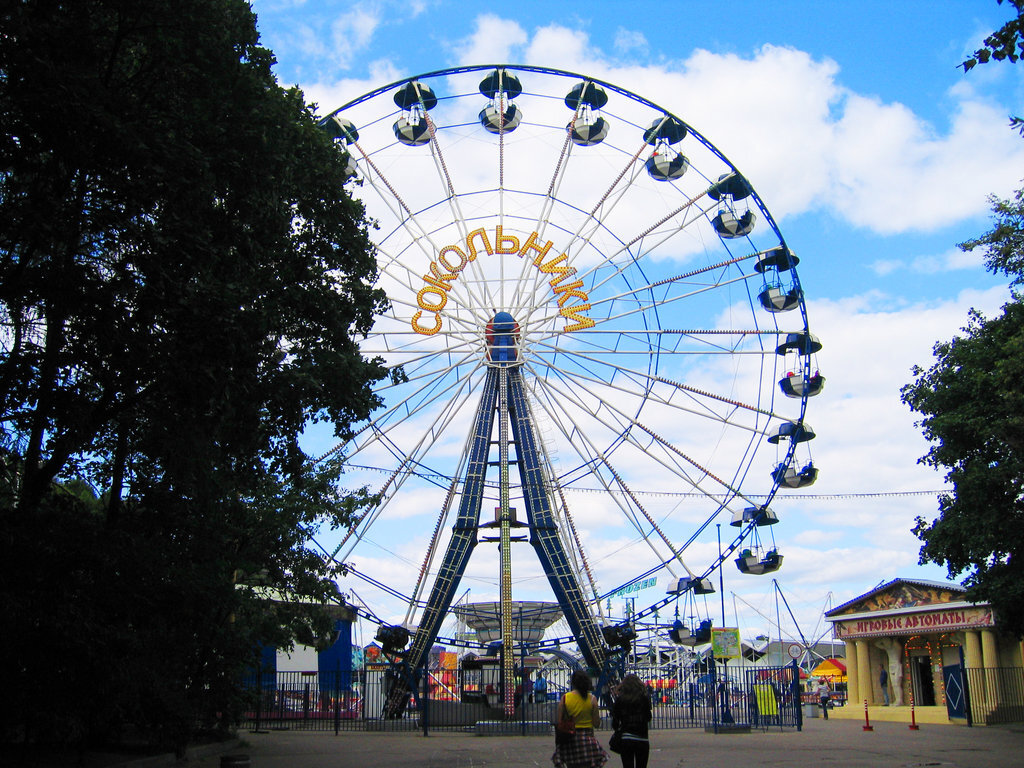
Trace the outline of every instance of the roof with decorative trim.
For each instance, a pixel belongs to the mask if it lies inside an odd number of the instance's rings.
[[[850,609],[858,604],[868,602],[873,598],[881,594],[892,591],[901,584],[911,589],[942,591],[962,594],[966,593],[966,588],[956,583],[914,579],[907,579],[898,577],[850,600],[824,613],[827,618],[850,612]]]

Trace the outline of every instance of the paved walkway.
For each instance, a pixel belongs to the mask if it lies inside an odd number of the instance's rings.
[[[698,730],[654,731],[649,768],[761,768],[826,765],[853,768],[907,768],[923,766],[942,768],[1008,768],[1024,765],[1024,726],[971,728],[951,725],[924,725],[916,732],[899,723],[876,723],[872,732],[863,731],[863,722],[814,719],[806,722],[803,732],[787,731],[755,732],[748,734],[711,734]],[[264,734],[240,733],[244,743],[229,753],[249,755],[252,768],[530,768],[552,766],[553,736],[477,736],[472,734],[436,732],[425,738],[421,733],[342,732],[337,737],[333,733],[277,731]],[[188,768],[220,768],[220,754],[191,759]],[[613,754],[606,768],[619,768],[619,757]],[[606,744],[610,733],[602,730],[598,737]]]

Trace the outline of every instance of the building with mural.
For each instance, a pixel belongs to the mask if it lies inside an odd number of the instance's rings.
[[[967,602],[964,587],[950,583],[903,579],[894,579],[827,612],[824,617],[833,625],[835,639],[845,642],[849,706],[843,715],[860,718],[866,706],[870,716],[880,720],[909,720],[909,710],[913,706],[916,718],[931,722],[957,722],[981,724],[1024,720],[1024,647],[1021,642],[1000,630],[998,617],[989,604]]]

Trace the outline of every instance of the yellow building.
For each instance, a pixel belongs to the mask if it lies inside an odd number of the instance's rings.
[[[864,718],[866,706],[870,719],[910,722],[912,705],[916,721],[984,724],[1024,720],[1024,645],[999,630],[998,621],[990,605],[966,602],[963,587],[950,583],[895,579],[824,614],[833,625],[834,637],[846,644],[848,704],[837,717]]]

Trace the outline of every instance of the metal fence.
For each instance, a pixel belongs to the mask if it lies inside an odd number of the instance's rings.
[[[567,690],[572,671],[568,666],[544,666],[547,688],[543,693],[517,688],[514,716],[506,716],[500,691],[480,677],[478,670],[434,669],[428,674],[429,686],[423,685],[398,717],[384,717],[388,672],[380,667],[335,674],[328,672],[288,672],[255,674],[245,681],[249,702],[243,726],[254,731],[279,729],[423,731],[437,730],[490,731],[530,734],[549,732],[559,698]],[[664,669],[637,667],[629,669],[647,683],[653,710],[652,729],[706,728],[798,729],[802,727],[801,699],[796,680],[796,666],[761,668],[720,666],[710,671],[686,670],[678,677],[667,677]],[[610,729],[610,718],[602,695],[602,727]]]
[[[977,724],[994,724],[1024,722],[1024,669],[1018,667],[1002,668],[969,668],[965,670],[967,677],[968,701],[972,723]]]

